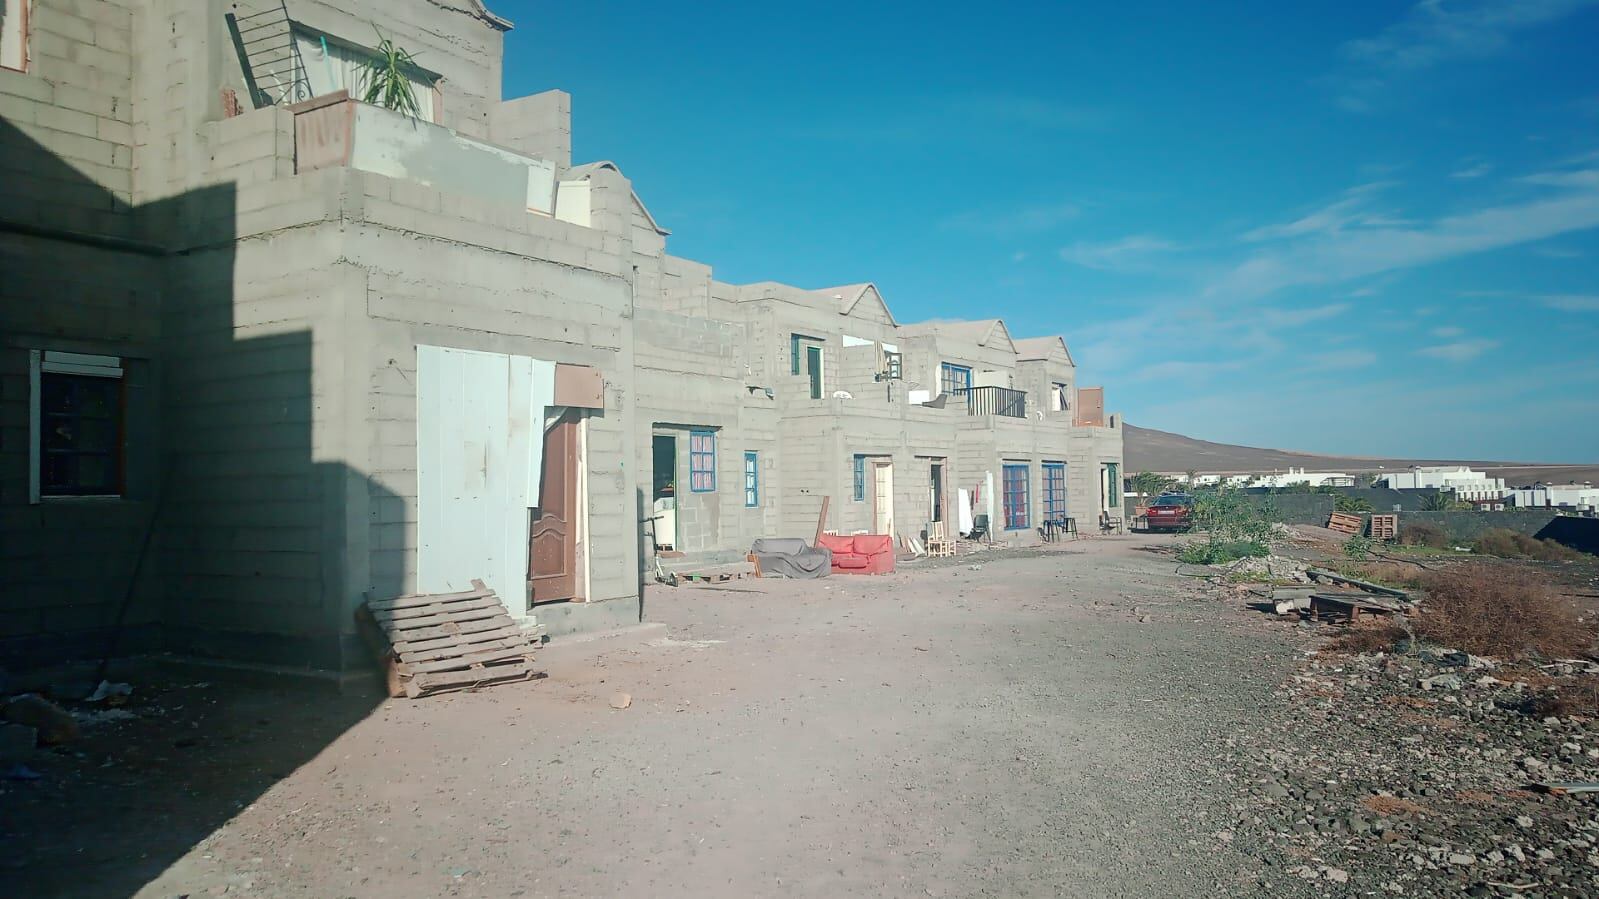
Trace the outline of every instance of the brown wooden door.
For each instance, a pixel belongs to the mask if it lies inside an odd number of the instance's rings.
[[[577,594],[577,554],[576,550],[578,435],[577,412],[567,411],[555,425],[546,431],[539,498],[541,505],[531,511],[528,584],[530,604],[575,599]]]

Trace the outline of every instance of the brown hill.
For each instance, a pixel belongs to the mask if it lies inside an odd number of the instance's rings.
[[[1127,472],[1151,471],[1164,472],[1230,473],[1265,472],[1298,468],[1356,473],[1434,464],[1466,464],[1504,478],[1510,485],[1599,481],[1599,465],[1560,465],[1460,459],[1412,459],[1323,455],[1299,451],[1259,448],[1200,440],[1173,433],[1124,424],[1124,464]]]

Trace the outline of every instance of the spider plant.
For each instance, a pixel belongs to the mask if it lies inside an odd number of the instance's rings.
[[[378,32],[379,42],[374,53],[365,64],[363,102],[381,106],[414,118],[420,117],[420,110],[409,75],[419,70],[412,55]]]

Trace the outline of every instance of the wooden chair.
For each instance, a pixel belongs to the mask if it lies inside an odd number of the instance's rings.
[[[948,534],[947,522],[938,521],[929,523],[927,531],[926,551],[929,557],[946,557],[956,555],[956,543]]]

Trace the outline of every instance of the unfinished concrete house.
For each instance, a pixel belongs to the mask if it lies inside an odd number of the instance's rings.
[[[1062,340],[1013,341],[1001,322],[901,326],[871,284],[818,290],[716,282],[709,267],[666,254],[666,235],[616,165],[572,162],[567,94],[501,98],[502,35],[512,26],[475,0],[6,0],[0,49],[0,144],[9,174],[0,189],[0,635],[0,665],[162,649],[212,660],[331,672],[366,668],[352,616],[363,595],[446,590],[483,578],[516,616],[556,634],[636,622],[648,553],[668,546],[691,562],[741,555],[754,537],[813,532],[823,496],[832,496],[831,529],[912,534],[954,517],[964,489],[1000,541],[1032,542],[1043,519],[1068,514],[1085,523],[1118,504],[1121,428],[1101,410],[1088,417]],[[363,64],[374,54],[374,27],[419,59],[407,76],[417,106],[407,114],[359,101]]]
[[[901,325],[874,284],[865,283],[811,290],[770,282],[735,286],[714,281],[704,266],[666,257],[664,290],[638,296],[636,354],[639,364],[639,466],[651,468],[655,543],[683,552],[689,566],[737,559],[757,536],[814,534],[825,497],[830,498],[825,528],[841,533],[886,533],[902,538],[970,530],[959,522],[963,492],[970,515],[987,517],[990,540],[1012,546],[1038,543],[1044,523],[1072,518],[1084,532],[1097,529],[1101,512],[1119,513],[1122,433],[1114,416],[1080,411],[1074,363],[1060,336],[1013,341],[1001,320]]]

